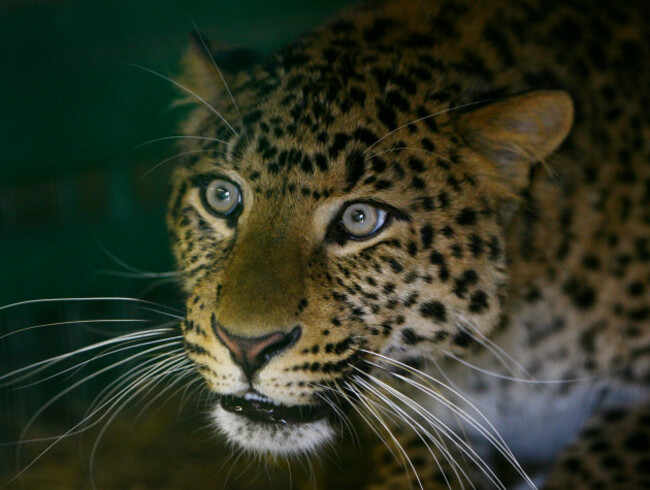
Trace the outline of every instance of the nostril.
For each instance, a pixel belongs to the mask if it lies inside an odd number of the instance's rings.
[[[297,326],[287,333],[280,331],[274,332],[264,336],[256,337],[245,337],[236,335],[230,332],[219,324],[215,330],[218,338],[230,352],[233,359],[244,371],[249,380],[254,373],[258,370],[272,358],[296,343],[301,334],[301,328]]]
[[[301,328],[297,325],[288,333],[283,335],[283,338],[273,343],[266,346],[258,355],[264,358],[264,361],[268,361],[273,357],[296,343],[300,336],[301,332]]]

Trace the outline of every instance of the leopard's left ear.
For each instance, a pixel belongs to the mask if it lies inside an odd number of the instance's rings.
[[[209,41],[199,32],[193,31],[190,36],[190,44],[182,61],[183,71],[179,81],[185,86],[207,100],[212,100],[224,91],[226,83],[230,85],[236,78],[263,60],[263,56],[257,52],[250,49],[237,47],[233,48]],[[196,104],[196,99],[188,96],[185,101]]]
[[[530,164],[541,161],[556,149],[567,136],[572,126],[574,112],[572,100],[565,91],[534,91],[493,102],[460,115],[456,120],[457,128],[469,145],[496,165],[503,178],[515,189],[522,189],[527,185]]]

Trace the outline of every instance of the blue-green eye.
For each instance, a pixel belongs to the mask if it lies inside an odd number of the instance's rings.
[[[233,183],[223,179],[214,179],[207,184],[203,189],[203,201],[207,208],[214,214],[221,217],[226,217],[237,213],[241,205],[242,199],[240,189]]]
[[[359,202],[348,205],[344,211],[341,218],[341,224],[346,233],[355,238],[365,238],[375,233],[383,226],[386,221],[387,216],[387,212],[380,208],[374,206],[368,203]]]

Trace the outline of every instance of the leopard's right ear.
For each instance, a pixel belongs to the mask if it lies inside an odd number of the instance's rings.
[[[530,165],[543,160],[558,148],[568,135],[573,122],[574,112],[573,102],[566,92],[558,90],[539,90],[525,93],[494,101],[463,113],[456,120],[457,128],[470,146],[495,166],[502,180],[515,191],[523,189],[528,183]]]
[[[182,73],[179,82],[202,97],[208,100],[213,99],[221,94],[225,88],[225,84],[231,85],[236,78],[249,71],[263,60],[263,55],[253,50],[245,48],[231,48],[209,41],[196,30],[190,36],[190,43],[187,51],[182,60]],[[196,103],[196,98],[186,98],[185,102]]]

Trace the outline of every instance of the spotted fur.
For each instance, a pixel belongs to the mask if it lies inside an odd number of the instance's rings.
[[[556,459],[548,488],[619,488],[613,483],[650,485],[642,457],[629,455],[644,449],[649,411],[641,408],[624,442],[602,442],[616,461],[610,476],[598,477],[583,426],[593,415],[615,406],[644,406],[650,379],[650,116],[650,23],[643,2],[592,2],[395,0],[356,7],[265,60],[224,74],[234,103],[202,40],[189,52],[184,82],[198,103],[184,127],[187,139],[185,160],[175,171],[167,221],[187,297],[187,312],[183,327],[187,352],[216,394],[233,395],[251,388],[285,406],[316,404],[328,391],[358,376],[376,376],[402,362],[402,375],[417,368],[451,384],[479,405],[521,461],[538,470],[541,482]],[[336,424],[322,421],[300,427],[267,426],[215,408],[215,420],[232,442],[251,449],[285,454],[313,450],[336,439]],[[299,340],[247,379],[217,335],[220,325],[245,339],[301,327]],[[389,211],[389,224],[365,242],[347,239],[335,225],[345,203],[367,200]],[[215,177],[227,178],[242,188],[243,209],[235,220],[211,216],[200,199],[201,186]],[[409,446],[428,488],[459,485],[459,479],[417,441]],[[372,488],[403,488],[410,469],[380,461]],[[429,398],[420,402],[452,427],[457,423],[448,410]],[[543,383],[524,383],[503,378],[525,376]],[[608,439],[607,414],[600,421],[603,439]],[[501,375],[487,377],[466,365]],[[573,464],[579,453],[590,461]]]

